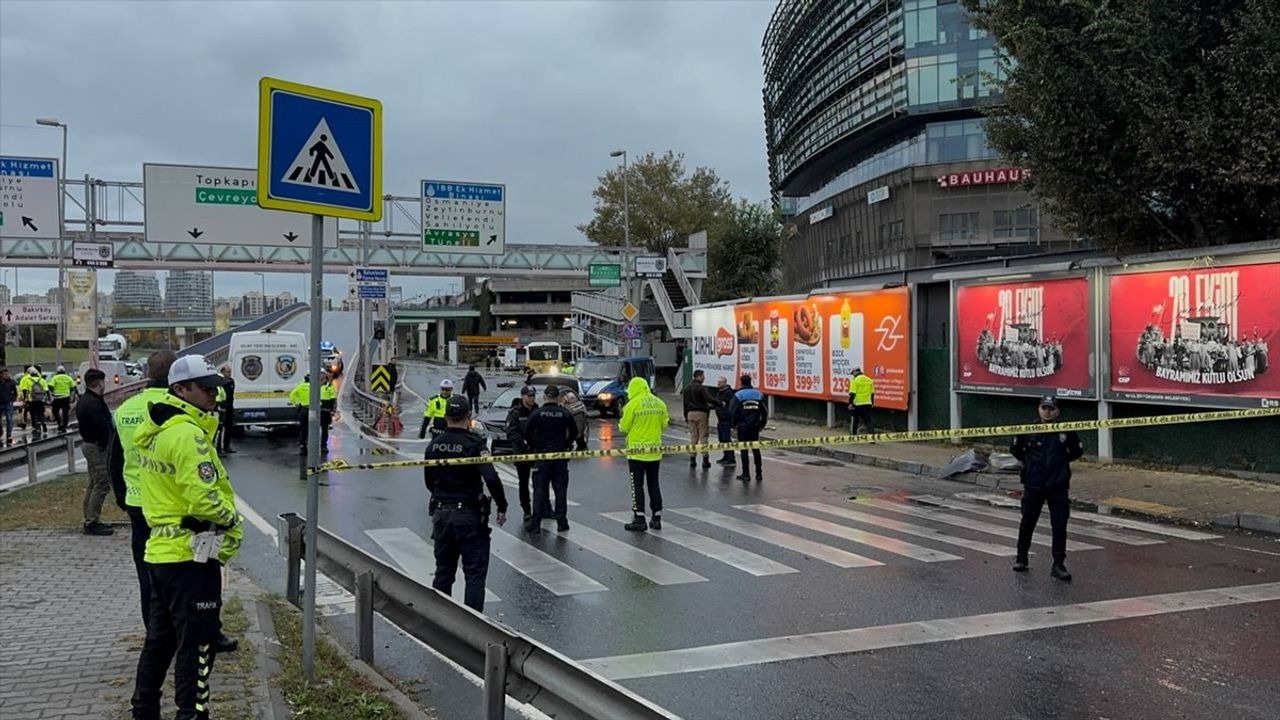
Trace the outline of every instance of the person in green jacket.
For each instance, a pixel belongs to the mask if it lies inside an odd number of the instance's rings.
[[[324,455],[328,453],[329,432],[336,409],[337,389],[333,382],[333,376],[325,371],[322,375],[322,383],[320,391],[321,411],[321,426],[322,432],[321,451]]]
[[[289,402],[294,407],[298,418],[300,441],[300,451],[302,455],[306,453],[308,434],[308,420],[310,389],[310,376],[309,374],[289,393]]]
[[[861,367],[856,367],[850,380],[849,401],[849,409],[851,413],[851,435],[858,435],[859,422],[865,425],[867,433],[875,434],[874,422],[872,416],[872,411],[874,404],[874,382],[871,377],[864,374]]]
[[[619,424],[620,431],[627,435],[626,448],[660,447],[662,443],[662,433],[669,423],[669,415],[666,403],[651,392],[647,382],[644,378],[636,377],[631,380],[627,389],[627,399]],[[633,520],[625,525],[625,529],[631,531],[643,531],[650,527],[661,530],[662,497],[659,483],[662,452],[628,453],[628,463],[631,479],[633,514]],[[648,488],[652,519],[647,523],[644,511],[646,484]]]
[[[425,439],[429,429],[433,435],[444,430],[447,426],[446,419],[446,410],[448,399],[452,394],[454,385],[451,379],[445,379],[441,381],[439,394],[429,399],[425,405],[422,425],[419,434],[419,439]]]
[[[52,399],[52,406],[53,414],[57,424],[59,435],[68,431],[72,395],[77,382],[68,374],[64,366],[59,365],[48,383]]]
[[[134,719],[160,718],[161,690],[171,661],[174,665],[174,695],[178,710],[176,717],[183,720],[204,720],[210,717],[210,676],[216,643],[221,633],[221,568],[237,554],[243,539],[243,520],[236,508],[234,491],[212,441],[217,427],[216,390],[226,382],[201,355],[188,355],[173,362],[168,375],[169,391],[163,398],[150,404],[146,418],[131,437],[137,452],[143,516],[151,530],[143,558],[150,566],[153,588],[147,635],[139,660],[132,709]]]

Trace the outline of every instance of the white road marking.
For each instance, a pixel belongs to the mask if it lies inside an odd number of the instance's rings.
[[[664,521],[662,529],[653,531],[651,535],[684,547],[705,556],[724,563],[755,576],[764,576],[793,573],[798,570],[760,555],[672,525],[669,521]],[[630,522],[634,516],[629,512],[600,513],[604,517],[623,523]]]
[[[978,532],[1014,539],[1018,537],[1018,529],[985,522],[962,516],[906,505],[900,503],[871,499],[858,499],[857,503],[890,511],[914,516],[945,524],[950,524]],[[1097,550],[1102,547],[1067,539],[1067,549],[1072,551]],[[1044,546],[1051,546],[1051,540],[1038,534],[1032,537],[1032,543]]]
[[[512,467],[497,463],[493,463],[495,468],[504,485],[516,491],[518,501],[518,474]],[[580,506],[580,503],[570,500],[566,501],[567,506],[572,507]],[[518,506],[518,502],[512,502],[511,505]],[[530,492],[532,495],[532,477],[531,482]]]
[[[558,596],[607,591],[607,587],[556,558],[527,544],[507,532],[494,528],[491,537],[491,548],[492,554],[519,572]]]
[[[934,496],[909,496],[911,500],[920,499],[943,507],[1004,520],[1018,520],[1019,516],[1011,512],[990,507],[979,506],[965,502],[957,502]],[[1164,544],[1163,540],[1138,537],[1104,529],[1089,527],[1081,527],[1078,523],[1069,528],[1069,534],[1089,536],[1123,544],[1139,546],[1159,544]],[[1042,533],[1047,532],[1042,526],[1037,532]],[[1073,513],[1072,518],[1078,518],[1081,514]]]
[[[1280,552],[1275,552],[1224,543],[1212,543],[1215,545],[1223,547],[1255,553],[1273,556],[1280,557]]]
[[[960,537],[947,535],[928,527],[859,512],[842,507],[838,507],[817,502],[792,502],[797,506],[896,531],[901,533],[930,539],[938,542],[954,545],[1001,557],[1011,557],[1016,555],[1016,548],[1011,545],[1001,545]]]
[[[545,528],[541,536],[555,540],[569,541],[659,585],[668,585],[698,582],[707,582],[706,578],[657,556],[580,524],[574,524],[568,532],[552,534]]]
[[[434,551],[433,544],[408,528],[367,529],[364,531],[412,580],[430,589],[434,578]],[[451,594],[460,598],[465,590],[465,580],[461,564],[459,564]],[[485,595],[485,603],[501,601],[498,597],[486,588]]]
[[[739,505],[735,508],[857,543],[862,544],[887,552],[924,562],[936,562],[962,559],[961,557],[908,542],[848,527],[802,514],[763,505]]]
[[[1187,540],[1200,541],[1219,539],[1223,536],[1195,531],[1175,526],[1141,521],[1129,518],[1097,513],[1073,513],[1073,519],[1080,519],[1096,523],[1109,525]],[[1005,507],[1018,507],[1018,501],[1003,495],[991,493],[964,493],[956,496],[978,500]]]
[[[731,668],[796,659],[848,654],[880,649],[928,644],[1191,611],[1280,600],[1280,583],[1262,584],[1172,593],[905,623],[735,642],[681,649],[598,658],[580,661],[589,669],[611,680],[620,680]]]
[[[238,512],[255,527],[274,542],[276,542],[278,536],[276,528],[268,522],[247,503],[238,493],[235,497],[235,501]]]
[[[718,513],[698,508],[684,508],[670,511],[700,521],[751,537],[757,540],[777,546],[844,568],[855,568],[881,566],[881,562],[837,548],[794,535]]]

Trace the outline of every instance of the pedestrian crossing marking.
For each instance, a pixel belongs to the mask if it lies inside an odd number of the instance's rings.
[[[758,577],[794,573],[798,570],[760,555],[672,525],[670,521],[666,519],[661,530],[653,532],[651,535],[692,550],[697,553],[721,562]],[[600,513],[603,517],[623,523],[631,521],[633,517],[632,513],[626,512]]]
[[[554,535],[555,539],[571,541],[579,546],[659,585],[668,585],[698,582],[706,582],[707,578],[615,538],[579,524],[566,533]]]
[[[435,565],[433,544],[408,528],[368,529],[364,531],[411,579],[428,588],[432,587]],[[452,596],[461,597],[465,589],[465,578],[460,562],[452,590]],[[485,603],[499,602],[500,598],[486,588],[485,595]]]
[[[517,571],[558,596],[607,591],[607,587],[552,556],[525,543],[508,533],[495,528],[491,535],[491,553]]]
[[[1016,548],[1011,545],[1001,545],[955,536],[950,536],[928,527],[859,512],[818,502],[794,502],[796,506],[892,530],[904,534],[912,535],[1001,557],[1011,557],[1016,555]]]
[[[882,562],[804,538],[729,516],[695,507],[672,510],[672,512],[754,538],[760,541],[788,549],[824,562],[844,568],[854,568],[882,566]]]
[[[301,148],[281,181],[294,184],[319,187],[358,194],[360,190],[354,180],[349,166],[326,119],[322,117],[308,139]]]
[[[904,541],[837,524],[798,513],[762,505],[740,505],[735,508],[818,532],[872,547],[887,552],[923,562],[937,562],[963,559],[961,557]]]
[[[517,499],[519,486],[518,481],[518,476],[514,470],[506,466],[495,464],[494,466],[498,474],[500,479],[505,486],[517,492]],[[565,504],[569,507],[576,507],[581,504],[572,500],[567,500]],[[532,495],[532,484],[529,491]],[[518,503],[513,503],[513,505],[518,505]]]
[[[1079,519],[1099,524],[1103,524],[1192,541],[1200,541],[1222,539],[1220,535],[1195,531],[1175,526],[1141,521],[1129,518],[1096,513],[1074,513],[1072,519]],[[1003,507],[1018,507],[1018,502],[1006,496],[992,493],[964,493],[957,496]]]
[[[935,522],[957,526],[978,532],[1014,539],[1018,538],[1018,529],[993,524],[962,516],[887,501],[872,499],[858,499],[858,503],[864,505],[931,520]],[[1066,544],[1069,551],[1098,550],[1102,547],[1068,539]],[[1031,540],[1035,545],[1050,546],[1051,541],[1038,532]]]
[[[1108,530],[1089,527],[1082,527],[1077,523],[1070,527],[1069,534],[1083,535],[1108,540],[1122,544],[1140,546],[1163,544],[1163,540],[1144,538]],[[948,508],[1000,519],[1013,520],[1019,517],[1008,511],[987,507],[976,506],[971,503],[963,503],[926,495],[924,496],[912,496],[908,499],[922,501]]]

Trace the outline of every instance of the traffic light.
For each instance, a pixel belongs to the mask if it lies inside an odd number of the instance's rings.
[[[374,323],[373,338],[377,340],[385,340],[385,321],[375,321]]]

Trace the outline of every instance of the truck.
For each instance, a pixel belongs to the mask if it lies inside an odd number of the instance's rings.
[[[127,360],[130,356],[129,344],[126,337],[117,333],[110,333],[98,339],[98,360],[105,360],[120,361]]]
[[[308,353],[307,337],[301,332],[264,330],[232,333],[228,351],[228,356],[235,387],[233,425],[299,426],[303,425],[303,416],[289,403],[289,393],[305,378]]]

